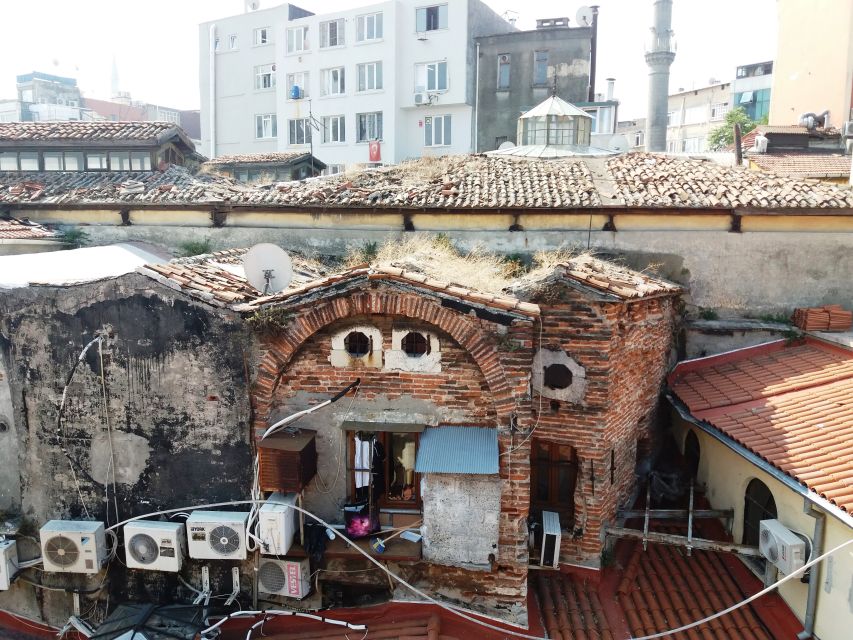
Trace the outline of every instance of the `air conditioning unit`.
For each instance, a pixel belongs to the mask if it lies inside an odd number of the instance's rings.
[[[789,575],[798,569],[802,568],[806,561],[806,548],[807,540],[792,531],[775,519],[761,520],[759,547],[761,554],[778,568],[782,573]]]
[[[43,565],[45,572],[60,572],[94,574],[99,572],[108,554],[104,526],[102,522],[53,520],[46,523],[40,530],[40,537]]]
[[[18,558],[16,544],[15,540],[0,540],[0,591],[9,590],[11,581],[17,570],[17,564]]]
[[[261,541],[261,553],[271,555],[282,556],[287,554],[293,542],[297,524],[297,511],[291,508],[296,502],[296,493],[284,494],[276,492],[271,495],[258,511],[258,536]]]
[[[185,554],[186,544],[185,524],[181,523],[138,520],[127,524],[124,528],[125,560],[127,568],[174,572],[180,571]]]
[[[231,560],[243,560],[247,558],[246,537],[246,529],[249,513],[243,512],[194,511],[186,521],[189,554],[192,559]]]
[[[258,573],[258,590],[267,594],[302,599],[308,595],[310,590],[310,573],[309,562],[308,558],[297,561],[262,558],[259,564]]]
[[[414,96],[414,101],[416,105],[424,105],[430,103],[430,95],[427,93],[416,93]]]
[[[559,560],[561,540],[561,530],[558,513],[546,511],[542,511],[542,523],[543,529],[541,547],[540,565],[557,568],[559,564]]]

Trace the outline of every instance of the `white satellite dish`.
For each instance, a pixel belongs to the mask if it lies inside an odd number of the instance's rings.
[[[264,295],[269,295],[286,289],[292,281],[293,275],[292,262],[288,254],[279,246],[269,243],[262,243],[254,246],[246,253],[243,259],[243,267],[247,281]]]
[[[583,6],[579,8],[576,14],[576,22],[578,26],[585,27],[592,25],[593,17],[593,13],[591,8],[587,6]]]
[[[260,0],[246,0],[245,4],[245,8],[246,12],[257,11],[260,7]]]

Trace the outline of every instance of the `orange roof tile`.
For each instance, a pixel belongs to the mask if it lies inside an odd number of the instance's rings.
[[[0,239],[27,240],[40,240],[57,239],[57,234],[49,229],[37,223],[31,222],[27,219],[5,218],[0,218]]]
[[[798,178],[843,178],[850,176],[851,166],[851,159],[850,155],[832,154],[756,154],[749,154],[748,159],[762,170],[768,172]]]
[[[669,377],[670,387],[696,418],[705,421],[782,471],[844,510],[853,511],[853,449],[848,445],[853,437],[853,351],[810,338],[795,344],[780,341],[679,364]]]

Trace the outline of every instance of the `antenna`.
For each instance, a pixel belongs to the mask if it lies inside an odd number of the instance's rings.
[[[593,12],[591,8],[587,6],[582,6],[584,7],[579,8],[576,14],[576,23],[580,26],[585,27],[592,26],[593,16]]]
[[[292,262],[288,254],[279,246],[269,243],[262,243],[254,246],[246,253],[243,259],[243,266],[246,278],[250,284],[265,295],[270,295],[286,289],[292,281],[293,273]]]

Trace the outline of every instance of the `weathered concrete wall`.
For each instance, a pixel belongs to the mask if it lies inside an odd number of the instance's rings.
[[[247,366],[253,356],[242,321],[166,290],[141,275],[131,274],[117,279],[66,288],[39,287],[6,291],[0,296],[0,361],[8,361],[8,386],[12,401],[13,437],[18,441],[18,470],[11,490],[20,492],[19,508],[32,529],[53,518],[92,518],[110,523],[157,510],[218,501],[246,499],[251,485],[251,458]],[[173,597],[178,586],[175,575],[128,571],[115,561],[109,567],[108,589],[112,600]],[[70,615],[71,598],[67,593],[38,591],[19,581],[11,592],[0,593],[0,606],[60,624]],[[84,345],[102,330],[108,331],[103,350],[104,386],[97,344],[90,349],[69,385],[61,440],[57,435],[57,413],[64,384]],[[97,587],[104,574],[89,577],[60,574],[35,574],[51,587]],[[105,491],[104,482],[111,480],[109,434],[114,449],[116,490]],[[68,449],[74,471],[59,447]],[[28,549],[26,558],[38,555],[37,549]],[[3,448],[3,463],[13,454]],[[190,562],[189,577],[199,569]],[[214,567],[213,578],[219,585],[218,568]]]
[[[17,429],[15,429],[14,410],[9,382],[7,359],[8,347],[2,334],[0,334],[0,512],[12,512],[19,509],[21,496],[20,492]]]
[[[679,356],[686,359],[698,358],[752,346],[785,338],[791,335],[795,329],[789,325],[779,323],[745,319],[732,319],[730,320],[695,320],[684,324],[682,328],[683,338]]]
[[[490,569],[490,557],[496,559],[499,532],[498,521],[500,510],[501,483],[497,476],[428,474],[423,477],[421,483],[423,498],[423,556],[425,560],[439,564],[484,569]]]

